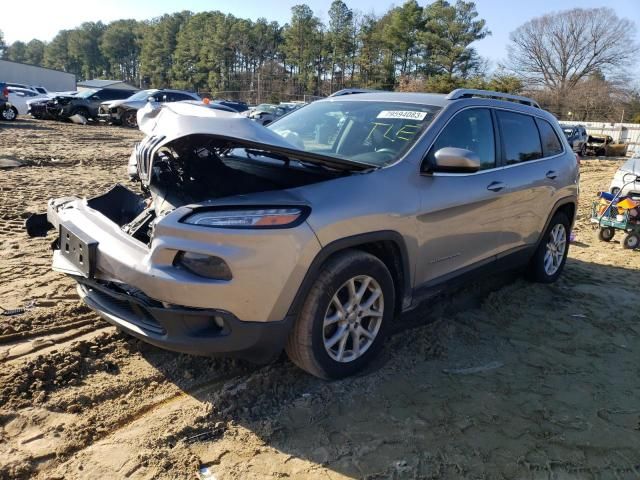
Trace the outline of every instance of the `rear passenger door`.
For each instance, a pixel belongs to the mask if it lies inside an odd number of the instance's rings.
[[[508,254],[536,243],[553,205],[557,188],[557,179],[560,174],[558,170],[558,155],[563,153],[562,143],[552,125],[544,119],[517,112],[505,110],[495,110],[501,139],[505,177],[508,186],[507,195],[510,207],[504,221],[503,243]]]

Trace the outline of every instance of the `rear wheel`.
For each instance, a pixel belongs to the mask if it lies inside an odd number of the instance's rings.
[[[633,232],[628,232],[624,237],[622,243],[623,248],[628,249],[637,249],[640,245],[640,235]]]
[[[611,190],[611,194],[616,195],[620,192],[620,188],[616,187],[613,187]]]
[[[382,346],[394,313],[394,290],[393,281],[388,269],[377,257],[358,250],[346,250],[333,257],[324,265],[309,292],[288,339],[286,349],[289,358],[301,368],[314,375],[325,379],[346,377],[364,368],[375,356]]]
[[[122,122],[124,126],[131,128],[137,128],[137,111],[133,110],[129,110],[124,113],[122,117]]]
[[[570,222],[566,215],[561,212],[557,212],[552,218],[545,232],[539,245],[530,262],[528,272],[528,276],[531,280],[543,283],[552,283],[558,278],[564,267],[568,251],[569,245]]]
[[[613,239],[615,235],[615,230],[612,228],[608,227],[604,227],[599,229],[598,236],[599,240],[607,242],[609,242]]]

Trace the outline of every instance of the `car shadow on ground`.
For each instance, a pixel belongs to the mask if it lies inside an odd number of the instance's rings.
[[[5,127],[3,128],[8,130],[12,129],[25,129],[29,130],[40,131],[53,130],[52,128],[40,124],[36,125],[30,121],[26,121],[18,117],[15,121],[10,122],[4,121],[0,121],[0,128]]]
[[[532,284],[510,273],[489,277],[423,305],[401,319],[380,360],[358,377],[331,382],[321,381],[298,370],[284,359],[265,367],[246,367],[244,374],[230,380],[224,389],[185,392],[213,406],[212,419],[197,426],[196,432],[212,431],[212,436],[203,435],[199,451],[215,450],[226,441],[211,429],[221,419],[249,430],[273,451],[313,466],[357,478],[405,478],[473,474],[525,478],[550,471],[573,475],[566,478],[583,478],[579,472],[629,479],[640,463],[640,445],[637,440],[640,412],[634,399],[640,395],[640,380],[637,375],[637,352],[640,347],[640,329],[636,315],[637,270],[570,260],[561,279],[553,285]],[[292,467],[273,461],[274,475],[291,474]],[[224,473],[226,464],[215,460],[211,468]],[[181,382],[174,372],[166,372],[167,380]]]

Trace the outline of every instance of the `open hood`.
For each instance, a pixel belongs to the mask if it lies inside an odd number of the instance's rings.
[[[148,136],[139,146],[137,151],[138,163],[141,179],[146,183],[148,179],[145,173],[151,171],[152,162],[156,152],[164,146],[180,138],[195,135],[206,135],[224,142],[235,148],[249,148],[281,155],[290,158],[345,171],[361,171],[377,168],[377,166],[308,152],[302,150],[282,136],[241,114],[210,109],[203,106],[179,102],[161,105],[157,103],[150,102],[138,111],[137,117],[139,129]]]

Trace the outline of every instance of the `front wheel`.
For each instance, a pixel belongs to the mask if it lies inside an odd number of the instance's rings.
[[[309,292],[288,339],[286,349],[289,358],[298,366],[315,376],[326,379],[346,377],[360,371],[374,358],[382,346],[394,314],[395,297],[393,280],[389,271],[383,262],[373,255],[357,250],[346,250],[333,256],[322,268]]]
[[[122,117],[122,122],[124,126],[131,128],[137,128],[137,111],[133,110],[129,110],[124,113]]]
[[[530,262],[528,272],[528,277],[534,281],[544,283],[552,283],[558,278],[564,267],[568,251],[569,245],[570,222],[566,215],[561,212],[557,212],[552,218]]]
[[[622,245],[624,249],[637,249],[640,245],[640,235],[636,233],[630,232],[623,237]]]
[[[2,119],[8,121],[14,121],[17,117],[18,116],[18,112],[16,108],[12,106],[13,107],[7,108],[4,109],[2,113]]]

